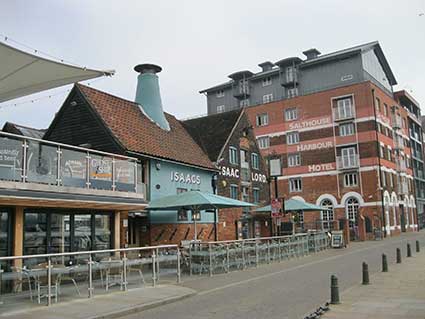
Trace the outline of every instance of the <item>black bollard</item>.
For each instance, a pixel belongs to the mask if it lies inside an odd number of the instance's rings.
[[[362,267],[362,283],[363,285],[367,285],[371,282],[369,282],[369,277],[368,264],[365,262],[363,262]]]
[[[407,243],[407,257],[412,257],[412,255],[410,243]]]
[[[331,304],[339,304],[340,302],[339,291],[338,282],[338,278],[334,275],[332,275],[331,278]]]
[[[396,251],[396,261],[398,264],[402,263],[401,252],[400,248],[397,248]]]
[[[416,240],[416,252],[420,252],[420,245],[418,240]]]
[[[386,254],[382,254],[382,272],[388,272],[388,265],[387,258]]]

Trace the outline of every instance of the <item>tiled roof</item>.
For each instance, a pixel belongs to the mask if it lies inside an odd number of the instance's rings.
[[[231,133],[233,128],[236,124],[243,109],[239,109],[231,111],[189,120],[183,122],[183,124],[195,140],[204,150],[208,155],[211,161],[217,161],[221,150],[225,144]]]
[[[170,125],[171,131],[165,131],[143,114],[137,103],[120,98],[98,90],[79,84],[75,85],[86,98],[91,105],[115,137],[122,145],[126,150],[155,157],[167,159],[183,163],[210,169],[215,169],[207,156],[192,138],[179,121],[172,115],[165,113],[166,118]]]

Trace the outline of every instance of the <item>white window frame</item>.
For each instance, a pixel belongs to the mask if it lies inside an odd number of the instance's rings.
[[[226,96],[225,95],[225,94],[224,90],[218,90],[216,93],[216,97],[219,98]]]
[[[299,153],[289,153],[287,157],[288,163],[288,167],[293,167],[300,166],[301,164],[301,154]]]
[[[250,105],[250,103],[249,98],[244,99],[240,100],[239,105],[241,107],[246,107]]]
[[[253,187],[253,193],[252,191],[253,196],[252,198],[254,203],[259,203],[260,201],[260,189],[257,187]],[[256,196],[253,194],[257,193],[258,195],[258,200],[256,200]]]
[[[351,123],[343,123],[339,125],[339,135],[342,136],[351,136],[355,134],[355,127],[353,122],[349,122]]]
[[[298,88],[296,87],[294,88],[288,88],[287,91],[287,98],[292,98],[298,96]]]
[[[338,119],[342,119],[354,117],[354,111],[352,97],[348,97],[337,100],[336,107],[336,112],[338,116]]]
[[[257,138],[257,142],[259,147],[259,149],[266,149],[270,147],[270,137],[266,136],[262,137]]]
[[[262,97],[263,103],[269,103],[273,101],[273,93],[271,93],[263,95],[263,99]]]
[[[298,111],[297,107],[293,107],[285,110],[285,120],[288,121],[292,121],[297,119],[298,117]]]
[[[256,153],[252,153],[251,156],[251,165],[253,169],[257,169],[258,171],[259,167],[259,155]]]
[[[256,123],[257,127],[264,126],[268,125],[269,121],[268,117],[268,113],[260,113],[262,114],[257,114],[256,119]]]
[[[357,172],[352,172],[348,173],[345,173],[344,176],[344,187],[357,187],[359,183],[359,177]]]
[[[293,82],[295,79],[296,70],[295,67],[291,66],[287,66],[285,71],[286,81],[289,82]]]
[[[216,111],[217,113],[221,113],[225,112],[225,105],[219,105],[216,107]]]
[[[300,177],[296,178],[290,178],[289,181],[289,192],[293,193],[294,192],[302,192],[302,178]]]
[[[239,163],[238,155],[238,151],[236,147],[230,146],[229,149],[229,163],[234,165],[238,165]]]
[[[300,140],[299,136],[299,132],[297,131],[293,131],[295,132],[290,132],[286,134],[286,139],[287,145],[290,145],[299,144]]]
[[[264,87],[268,86],[272,84],[272,77],[270,76],[268,76],[262,79],[262,86]]]
[[[230,184],[229,190],[230,192],[230,198],[235,199],[240,199],[238,198],[239,196],[239,189],[238,185],[234,184]],[[233,190],[237,191],[236,192],[236,196],[234,198],[233,195]]]

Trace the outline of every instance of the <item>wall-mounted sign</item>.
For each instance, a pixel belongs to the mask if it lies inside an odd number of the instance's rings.
[[[197,185],[201,184],[201,178],[199,175],[193,174],[184,173],[178,172],[171,172],[171,180],[172,182],[176,182],[190,184],[197,184]]]
[[[230,177],[238,179],[240,178],[240,170],[236,168],[230,168],[224,166],[220,168],[220,175],[226,177]],[[267,183],[267,178],[265,174],[263,174],[255,172],[251,172],[251,180],[252,182],[256,182]],[[226,186],[225,184],[222,185]]]
[[[266,175],[258,173],[251,173],[251,179],[254,183],[255,182],[267,183],[267,179]]]
[[[308,165],[308,171],[311,172],[317,172],[324,171],[333,170],[335,169],[333,164],[331,163],[327,163],[325,164],[320,164]]]
[[[303,151],[319,150],[320,149],[332,148],[333,147],[333,143],[332,141],[329,141],[325,142],[321,142],[309,144],[305,144],[297,145],[297,150],[298,152]]]
[[[346,81],[351,80],[353,79],[353,75],[352,74],[348,74],[346,75],[345,75],[341,77],[341,81]]]
[[[324,118],[308,120],[299,122],[293,122],[289,124],[289,129],[292,130],[296,130],[300,129],[313,127],[321,125],[323,125],[331,123],[331,118],[329,117],[324,117]]]
[[[233,168],[231,168],[223,166],[220,170],[220,175],[230,177],[239,178],[240,176],[240,174],[239,169]]]

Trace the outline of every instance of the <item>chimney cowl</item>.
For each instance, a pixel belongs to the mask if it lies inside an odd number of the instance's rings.
[[[139,106],[141,110],[148,118],[162,129],[170,132],[170,126],[165,116],[163,109],[160,91],[159,80],[157,73],[161,72],[162,68],[160,66],[153,64],[140,64],[134,67],[134,70],[139,73],[138,78],[135,101]]]
[[[321,53],[321,52],[316,49],[316,48],[312,48],[302,52],[307,58],[307,60],[310,60],[318,57]]]

